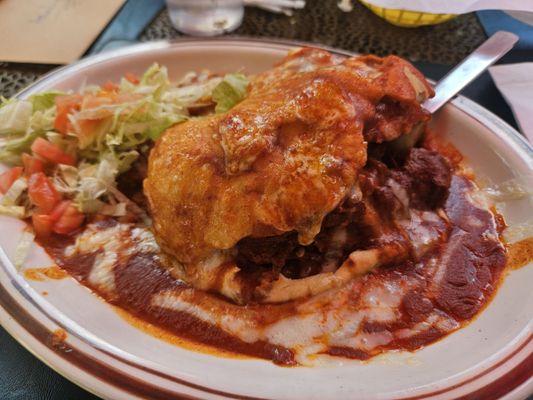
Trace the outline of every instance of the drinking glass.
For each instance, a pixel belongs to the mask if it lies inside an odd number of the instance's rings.
[[[213,36],[218,35],[235,30],[241,25],[244,13],[244,7],[243,0],[166,0],[170,18],[174,27],[181,32],[193,36]]]

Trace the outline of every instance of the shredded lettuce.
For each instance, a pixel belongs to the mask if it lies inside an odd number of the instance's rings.
[[[27,182],[25,178],[21,177],[16,180],[11,186],[7,192],[2,196],[0,203],[5,206],[12,206],[16,205],[19,199],[22,194],[28,187]]]
[[[119,174],[128,171],[131,167],[133,163],[137,160],[139,156],[139,152],[135,150],[126,151],[116,154],[117,155],[111,154],[107,155],[107,157],[116,157],[117,161],[117,165]]]
[[[77,167],[61,164],[57,168],[52,179],[52,181],[56,190],[65,195],[72,196],[77,193],[77,189],[79,178],[79,172]]]
[[[249,82],[248,78],[242,74],[238,73],[227,74],[219,84],[214,89],[212,95],[213,100],[216,102],[215,113],[223,113],[229,110],[244,99],[247,93],[247,89]]]
[[[0,135],[15,134],[26,132],[30,124],[30,120],[32,115],[33,109],[32,103],[29,101],[6,101],[0,109]]]
[[[29,99],[33,107],[33,111],[43,111],[52,107],[55,105],[55,98],[59,95],[65,94],[58,91],[49,91],[32,95]]]
[[[183,105],[192,104],[198,102],[208,104],[211,102],[211,97],[214,90],[220,83],[223,79],[220,77],[212,77],[198,82],[197,82],[174,88],[171,88],[163,94],[162,99],[163,101]]]
[[[28,134],[7,139],[2,142],[0,142],[2,146],[0,150],[0,161],[5,163],[9,165],[21,165],[21,155],[23,152],[28,150],[33,142],[37,137],[41,136],[40,132],[32,132]]]
[[[25,207],[21,206],[9,206],[1,205],[0,203],[0,215],[12,216],[13,217],[21,219],[25,216],[26,212]]]
[[[143,75],[140,81],[140,84],[135,91],[135,92],[144,94],[151,93],[155,99],[159,99],[165,90],[170,84],[168,77],[168,72],[166,67],[162,67],[158,64],[154,63]]]
[[[127,204],[123,202],[112,205],[110,204],[106,204],[101,208],[100,213],[104,215],[113,216],[117,217],[126,215],[127,211]]]
[[[32,131],[43,132],[52,131],[54,128],[54,121],[56,116],[56,112],[55,107],[45,110],[35,111],[31,117],[30,122],[29,130]]]
[[[173,125],[192,118],[188,111],[202,107],[216,107],[216,112],[225,112],[243,99],[247,93],[248,80],[243,74],[229,74],[223,77],[213,75],[207,71],[187,74],[182,80],[174,84],[169,81],[167,68],[154,63],[141,77],[137,84],[123,78],[118,86],[112,90],[93,85],[87,85],[80,89],[80,97],[73,96],[74,106],[67,114],[66,134],[55,130],[57,96],[70,94],[57,91],[51,91],[35,94],[24,100],[0,98],[0,162],[21,166],[21,155],[26,152],[31,154],[31,145],[39,136],[62,149],[67,154],[76,155],[77,166],[60,165],[48,168],[47,172],[55,187],[65,198],[72,200],[81,212],[120,216],[128,210],[145,217],[144,212],[127,199],[117,188],[119,175],[128,171],[141,155],[146,155],[151,143],[159,138],[164,131]],[[2,209],[0,213],[18,216],[31,215],[31,209],[27,210],[17,204],[29,204],[25,191],[24,180],[16,183],[0,202]]]
[[[20,155],[24,152],[29,152],[31,145],[36,138],[46,136],[47,132],[50,132],[53,128],[55,116],[55,107],[49,109],[35,112],[29,117],[27,127],[26,125],[24,132],[9,131],[0,141],[0,161],[10,165],[21,165]],[[13,104],[17,103],[30,104],[29,102],[25,101],[14,100]],[[2,118],[0,114],[0,126],[2,123]]]
[[[31,250],[31,247],[35,238],[35,234],[31,231],[27,230],[24,230],[19,241],[15,250],[14,258],[13,259],[13,263],[17,269],[21,268],[25,262]]]
[[[129,95],[125,101],[115,102],[110,101],[97,107],[82,110],[70,117],[79,141],[79,148],[87,151],[86,155],[92,153],[98,155],[105,151],[128,151],[147,141],[155,140],[169,127],[188,118],[187,106],[192,103],[191,99],[178,94],[179,89],[172,86],[168,79],[168,74],[166,68],[154,63],[142,77],[139,84],[135,85],[123,79],[119,87],[121,93]]]
[[[103,205],[99,198],[106,194],[109,187],[114,186],[119,170],[119,162],[118,158],[110,153],[104,155],[99,163],[82,165],[79,169],[79,179],[77,187],[77,193],[74,199],[80,210],[85,213],[93,213],[98,211]]]

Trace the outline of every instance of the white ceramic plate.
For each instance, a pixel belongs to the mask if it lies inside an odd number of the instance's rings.
[[[400,352],[378,357],[364,363],[341,359],[316,367],[281,368],[265,360],[222,358],[192,351],[159,340],[133,327],[119,316],[114,309],[72,279],[38,281],[26,281],[9,262],[24,224],[8,217],[0,217],[0,322],[20,342],[47,364],[74,382],[105,398],[154,398],[191,397],[199,398],[376,399],[524,398],[533,391],[532,368],[533,268],[527,266],[509,274],[495,298],[481,315],[465,328],[415,353]],[[75,90],[84,83],[102,83],[108,80],[117,80],[126,72],[140,73],[155,61],[168,66],[171,78],[178,78],[187,71],[207,68],[217,72],[244,71],[254,73],[268,68],[291,48],[296,47],[296,43],[231,39],[227,40],[192,40],[144,44],[92,57],[54,71],[20,93],[20,98],[50,88]],[[459,97],[441,111],[433,121],[432,126],[460,149],[479,178],[486,182],[498,183],[513,177],[530,175],[533,169],[532,150],[516,131],[487,111],[469,100]],[[520,199],[505,207],[505,217],[510,225],[531,218],[531,200]],[[36,245],[28,262],[28,267],[50,265],[51,261]],[[61,346],[54,345],[50,334],[58,328],[64,329],[68,336]]]

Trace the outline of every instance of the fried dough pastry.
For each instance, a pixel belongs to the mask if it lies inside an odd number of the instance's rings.
[[[364,56],[343,59],[318,49],[301,49],[290,54],[274,69],[258,75],[251,82],[247,98],[227,113],[191,120],[168,129],[158,141],[150,154],[148,172],[144,187],[153,219],[153,228],[158,242],[170,257],[174,273],[186,281],[202,289],[217,291],[240,302],[247,297],[244,293],[250,285],[243,282],[234,260],[236,244],[243,238],[270,237],[296,231],[300,245],[309,245],[320,231],[324,218],[348,196],[357,193],[357,178],[367,159],[367,141],[380,142],[395,139],[429,117],[418,104],[433,93],[421,74],[404,60],[393,56],[383,58]],[[300,288],[297,293],[309,293]]]

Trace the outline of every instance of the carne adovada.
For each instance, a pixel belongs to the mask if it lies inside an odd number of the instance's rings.
[[[193,75],[173,87],[159,71],[107,88],[70,100],[65,116],[59,112],[66,98],[57,97],[52,120],[63,140],[76,140],[73,150],[52,136],[45,139],[68,158],[53,160],[36,146],[22,156],[24,167],[3,174],[2,186],[12,199],[15,185],[21,187],[13,203],[4,208],[22,207],[23,217],[31,217],[39,241],[59,265],[110,302],[177,335],[212,346],[264,358],[283,364],[308,363],[310,355],[322,354],[364,359],[391,349],[413,350],[436,340],[470,321],[492,297],[506,263],[505,249],[499,238],[502,228],[468,174],[464,173],[460,153],[424,129],[429,116],[419,104],[434,94],[423,76],[409,63],[397,57],[362,56],[344,59],[315,48],[293,51],[273,69],[252,77]],[[135,104],[144,117],[128,121]],[[27,149],[17,147],[11,155],[15,159]],[[110,125],[117,119],[125,124],[122,128]],[[110,166],[114,168],[111,177],[104,175]]]
[[[162,248],[183,264],[172,269],[178,277],[201,289],[217,291],[239,303],[255,300],[262,302],[281,302],[315,294],[343,284],[389,259],[402,258],[408,250],[404,243],[396,241],[356,252],[357,243],[323,244],[324,249],[314,255],[324,258],[321,265],[305,256],[306,250],[311,253],[326,217],[347,200],[360,214],[340,219],[323,241],[331,242],[334,235],[341,236],[351,219],[360,223],[366,222],[376,237],[385,235],[375,207],[362,199],[359,175],[367,160],[367,143],[395,139],[429,118],[418,105],[433,92],[419,72],[406,62],[395,57],[381,59],[371,56],[351,58],[341,62],[325,52],[306,50],[291,55],[277,67],[255,78],[246,99],[226,114],[212,116],[178,125],[167,132],[156,145],[151,154],[145,188],[154,222],[154,232]],[[300,258],[301,266],[284,258]],[[328,250],[339,255],[325,257]],[[279,254],[266,255],[270,249]]]

